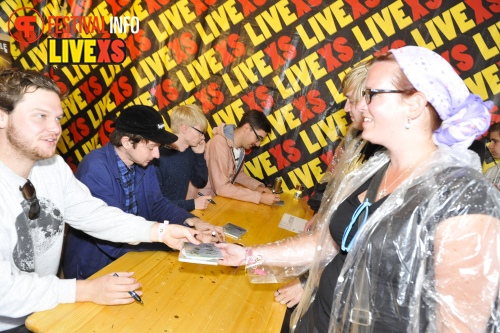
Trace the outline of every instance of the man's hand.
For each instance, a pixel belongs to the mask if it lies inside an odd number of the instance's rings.
[[[184,222],[193,227],[198,231],[197,239],[205,243],[214,242],[225,242],[225,236],[222,227],[213,225],[198,218],[189,218]],[[207,196],[202,197],[207,199]]]
[[[212,199],[212,196],[201,196],[195,199],[194,198],[195,208],[195,209],[202,210],[207,208],[209,204],[209,199]]]
[[[206,144],[205,140],[203,140],[196,146],[190,148],[192,149],[194,153],[199,154],[204,153],[206,145]]]
[[[273,193],[271,188],[266,187],[263,185],[259,185],[256,190],[257,191],[261,193],[268,193],[272,194]]]
[[[151,229],[150,236],[151,241],[155,241],[162,242],[174,249],[180,250],[182,247],[184,242],[189,242],[195,244],[200,244],[196,237],[199,231],[189,228],[180,225],[170,224],[165,225],[160,223],[155,223]],[[161,234],[159,231],[161,227],[163,231]]]
[[[278,194],[266,193],[262,193],[261,195],[260,202],[268,205],[272,205],[272,204],[277,202],[280,201],[280,195]]]
[[[134,272],[118,272],[118,277],[113,276],[113,274],[106,275],[101,277],[89,280],[76,280],[76,302],[81,302],[88,301],[103,305],[113,305],[134,303],[134,298],[129,293],[129,291],[135,291],[139,296],[142,295],[142,291],[138,290],[143,286],[133,277]]]
[[[275,291],[274,294],[276,302],[278,302],[282,304],[286,304],[287,307],[290,308],[297,304],[300,300],[303,294],[304,290],[298,277],[291,282]]]

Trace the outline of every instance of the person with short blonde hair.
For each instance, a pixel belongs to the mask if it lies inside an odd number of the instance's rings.
[[[190,104],[175,107],[170,114],[170,124],[172,132],[179,138],[172,145],[166,146],[160,148],[160,157],[155,163],[158,180],[163,196],[188,211],[207,208],[212,196],[198,197],[196,188],[202,188],[206,186],[208,179],[208,174],[207,165],[204,156],[206,141],[205,143],[206,130],[209,124],[202,111],[197,105]]]
[[[199,128],[202,132],[206,132],[208,123],[207,120],[202,111],[197,105],[192,104],[183,105],[174,107],[170,115],[170,126],[173,133],[177,134],[182,131],[182,125],[192,126],[194,127],[199,126]]]

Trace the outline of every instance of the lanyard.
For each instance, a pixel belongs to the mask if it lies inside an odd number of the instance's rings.
[[[342,238],[341,249],[342,251],[349,252],[353,245],[357,235],[357,231],[350,243],[346,245],[348,236],[353,226],[356,221],[358,222],[358,230],[365,223],[368,218],[369,208],[375,200],[379,186],[388,167],[390,163],[388,163],[383,167],[376,173],[371,181],[366,194],[365,201],[358,206],[354,213],[348,226],[345,230]]]

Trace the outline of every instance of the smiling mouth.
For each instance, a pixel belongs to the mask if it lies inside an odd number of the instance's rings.
[[[363,121],[366,122],[370,122],[373,120],[370,118],[365,118],[367,117],[363,118]]]
[[[47,138],[43,139],[43,140],[51,143],[59,141],[58,140],[58,138]]]

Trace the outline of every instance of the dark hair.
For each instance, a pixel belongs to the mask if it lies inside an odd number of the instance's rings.
[[[252,127],[256,130],[262,130],[266,132],[266,133],[270,133],[272,128],[271,124],[264,113],[256,110],[246,111],[241,119],[238,124],[237,129],[248,123]]]
[[[38,72],[30,70],[25,70],[7,69],[0,72],[0,108],[4,110],[9,114],[12,112],[17,104],[27,92],[33,92],[38,89],[42,89],[54,92],[62,99],[62,95],[60,90],[56,83],[50,78]]]
[[[396,72],[392,81],[396,89],[403,91],[402,95],[410,96],[414,94],[418,91],[409,80],[398,65]],[[437,112],[431,103],[427,103],[427,107],[430,109],[431,121],[431,129],[434,133],[442,124],[442,120],[439,116]],[[368,63],[370,66],[378,62],[392,62],[398,64],[394,56],[391,52],[387,52],[374,57]]]
[[[141,141],[149,142],[149,140],[147,140],[143,137],[141,135],[126,133],[116,129],[109,135],[109,139],[113,146],[118,147],[122,146],[121,139],[124,137],[128,137],[132,143],[134,149]]]
[[[488,131],[488,135],[491,135],[491,133],[498,132],[500,132],[500,122],[496,123],[495,123],[490,126]]]

